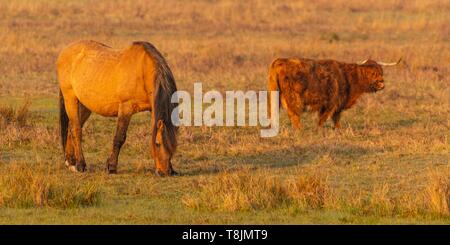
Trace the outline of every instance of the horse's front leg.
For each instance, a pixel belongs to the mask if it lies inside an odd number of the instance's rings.
[[[125,143],[126,139],[126,135],[129,124],[131,117],[134,113],[132,105],[129,103],[123,103],[119,105],[118,116],[117,126],[114,138],[112,152],[110,156],[107,161],[107,166],[106,166],[108,174],[113,174],[117,173],[118,158],[121,147]]]

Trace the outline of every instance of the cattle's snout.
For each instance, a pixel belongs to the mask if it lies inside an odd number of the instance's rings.
[[[383,82],[384,81],[375,81],[372,86],[375,90],[376,91],[383,90],[385,86]]]
[[[385,85],[383,84],[385,83],[379,82],[377,84],[377,89],[380,90],[384,89]]]

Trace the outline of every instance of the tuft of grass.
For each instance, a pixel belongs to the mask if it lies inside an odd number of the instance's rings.
[[[202,209],[226,211],[242,211],[277,208],[283,206],[294,204],[303,208],[321,208],[325,204],[329,189],[325,181],[326,177],[318,175],[310,176],[303,176],[291,181],[283,181],[276,177],[271,176],[264,172],[255,173],[251,173],[247,170],[243,170],[238,173],[224,173],[210,182],[211,181],[197,183],[198,187],[201,190],[196,194],[187,195],[182,198],[182,202],[188,207],[196,209]]]
[[[426,186],[424,194],[426,202],[425,202],[427,207],[430,211],[439,215],[450,215],[450,175],[434,171],[429,174],[429,181],[427,186]]]
[[[371,215],[383,217],[390,216],[401,213],[405,215],[409,214],[400,204],[399,199],[392,197],[390,191],[390,185],[383,183],[381,184],[374,184],[370,190],[366,191],[360,189],[353,193],[349,192],[340,193],[335,201],[335,205],[330,208],[331,209],[346,211],[359,215]]]
[[[327,203],[331,201],[332,195],[331,189],[328,183],[326,175],[317,173],[309,175],[300,175],[293,180],[287,182],[284,187],[286,189],[287,197],[292,203],[302,208],[306,208],[319,209],[324,208]]]
[[[183,196],[182,201],[186,206],[197,209],[204,208],[211,210],[233,211],[274,208],[284,202],[284,198],[286,194],[285,190],[276,178],[266,177],[262,178],[262,175],[249,175],[247,170],[237,173],[230,173],[226,172],[220,175],[220,177],[211,182],[198,183],[200,190],[197,196],[191,195]]]
[[[84,183],[80,184],[62,180],[56,176],[48,172],[43,171],[37,167],[26,164],[17,163],[5,167],[5,171],[0,176],[0,207],[21,208],[44,207],[61,208],[61,209],[85,207],[99,205],[101,198],[101,192],[99,186],[94,183]]]
[[[0,125],[3,125],[14,124],[20,127],[22,127],[26,125],[29,117],[29,108],[31,104],[30,100],[25,100],[25,101],[21,106],[17,108],[10,106],[0,106],[0,118],[1,122]]]
[[[331,210],[348,212],[363,216],[371,215],[381,217],[393,217],[400,216],[405,217],[430,216],[449,217],[450,182],[448,174],[432,174],[429,182],[422,189],[409,193],[404,192],[401,196],[394,196],[388,183],[375,184],[368,191],[361,188],[352,188],[352,191],[344,190],[331,184],[326,174],[315,172],[307,174],[303,172],[296,173],[297,177],[284,179],[275,177],[266,171],[252,172],[246,170],[236,173],[224,173],[213,179],[196,183],[197,191],[184,196],[182,200],[185,206],[198,210],[205,209],[212,211],[243,211],[280,208],[287,207],[299,210]]]

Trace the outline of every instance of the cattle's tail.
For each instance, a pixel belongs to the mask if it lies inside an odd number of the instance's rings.
[[[69,119],[66,112],[64,100],[61,90],[59,92],[59,104],[60,114],[59,112],[60,129],[61,141],[63,149],[64,155],[67,141],[68,129]]]
[[[275,67],[278,60],[278,58],[271,63],[269,70],[269,74],[267,87],[268,91],[268,104],[267,109],[268,107],[268,114],[270,119],[271,117],[271,91],[278,91],[279,93],[279,101],[278,106],[282,105],[281,104],[281,99],[282,93],[279,84],[278,73],[276,67]]]

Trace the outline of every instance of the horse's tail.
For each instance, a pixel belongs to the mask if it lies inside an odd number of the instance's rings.
[[[281,104],[281,91],[279,83],[278,72],[275,66],[278,60],[278,58],[271,63],[269,70],[269,74],[267,87],[268,91],[268,104],[267,109],[268,107],[268,114],[270,119],[271,117],[271,91],[278,91],[279,93],[279,97],[278,106],[282,105]]]
[[[59,116],[60,126],[61,144],[62,142],[63,151],[65,154],[65,150],[67,141],[68,129],[69,119],[66,112],[64,100],[61,90],[59,92],[59,107],[60,111]]]
[[[176,136],[177,132],[177,128],[173,123],[171,119],[171,115],[173,111],[178,105],[177,103],[171,103],[172,96],[177,90],[177,89],[174,77],[166,61],[160,52],[151,44],[147,42],[134,42],[133,45],[142,45],[147,53],[155,60],[155,69],[156,71],[154,85],[154,92],[152,100],[152,111],[153,115],[152,130],[152,148],[155,144],[158,126],[158,121],[162,120],[165,126],[163,143],[166,149],[171,153],[175,152],[177,144]]]

